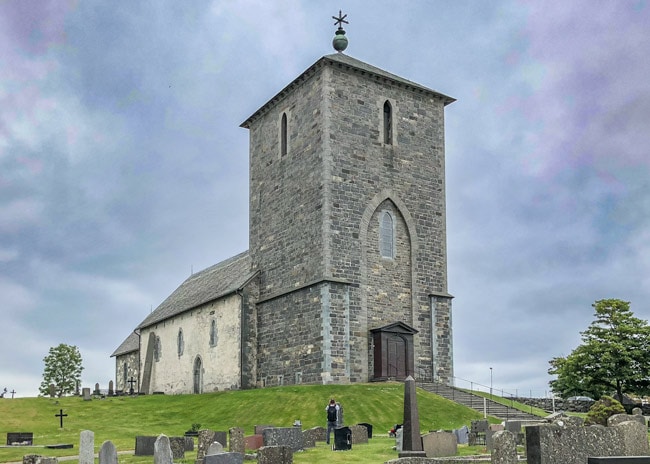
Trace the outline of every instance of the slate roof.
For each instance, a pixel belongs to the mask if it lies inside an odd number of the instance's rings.
[[[249,128],[252,122],[267,111],[279,101],[285,97],[288,93],[308,76],[314,73],[316,69],[324,65],[341,65],[360,72],[365,73],[380,79],[386,79],[396,84],[409,87],[415,90],[432,94],[441,98],[445,106],[457,100],[453,98],[431,89],[388,72],[342,53],[334,53],[321,58],[266,103],[245,121],[239,126],[245,128]]]
[[[139,336],[134,332],[132,332],[113,353],[110,357],[118,356],[130,353],[139,350]]]
[[[251,271],[250,254],[246,251],[235,256],[194,274],[182,283],[178,288],[141,322],[137,329],[142,329],[219,298],[234,292],[239,289],[255,275]]]

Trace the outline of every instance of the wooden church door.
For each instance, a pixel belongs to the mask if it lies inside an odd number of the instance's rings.
[[[410,375],[414,377],[414,360],[413,337],[418,331],[401,322],[398,322],[371,330],[374,348],[373,351],[373,374],[372,381],[383,381],[391,379],[403,380]]]
[[[388,376],[401,379],[407,377],[406,356],[406,344],[404,339],[401,336],[395,335],[388,338],[388,349],[387,354],[388,358],[387,362],[388,366]]]

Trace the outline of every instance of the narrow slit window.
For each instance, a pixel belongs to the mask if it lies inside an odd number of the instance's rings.
[[[286,113],[282,113],[281,124],[280,146],[281,156],[286,156],[288,147],[287,144],[288,143],[287,138],[288,134],[287,133],[288,130],[287,125],[287,117]]]
[[[394,239],[393,218],[389,212],[383,212],[380,219],[380,227],[379,234],[380,244],[379,242],[381,256],[385,258],[394,258]]]
[[[386,100],[383,107],[383,122],[384,144],[392,145],[393,141],[392,124],[392,107],[389,101]]]
[[[184,343],[183,332],[180,328],[178,333],[177,340],[177,353],[179,357],[182,356],[184,349]]]

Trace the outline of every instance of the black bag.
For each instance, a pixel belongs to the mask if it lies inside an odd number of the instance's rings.
[[[329,405],[327,411],[327,418],[328,422],[336,422],[337,420],[337,415],[336,406],[334,405]]]

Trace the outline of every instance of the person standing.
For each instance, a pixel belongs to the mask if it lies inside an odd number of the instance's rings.
[[[338,415],[340,407],[336,402],[333,397],[329,402],[325,409],[327,417],[327,436],[326,443],[329,444],[330,442],[330,437],[331,433],[337,426]]]

